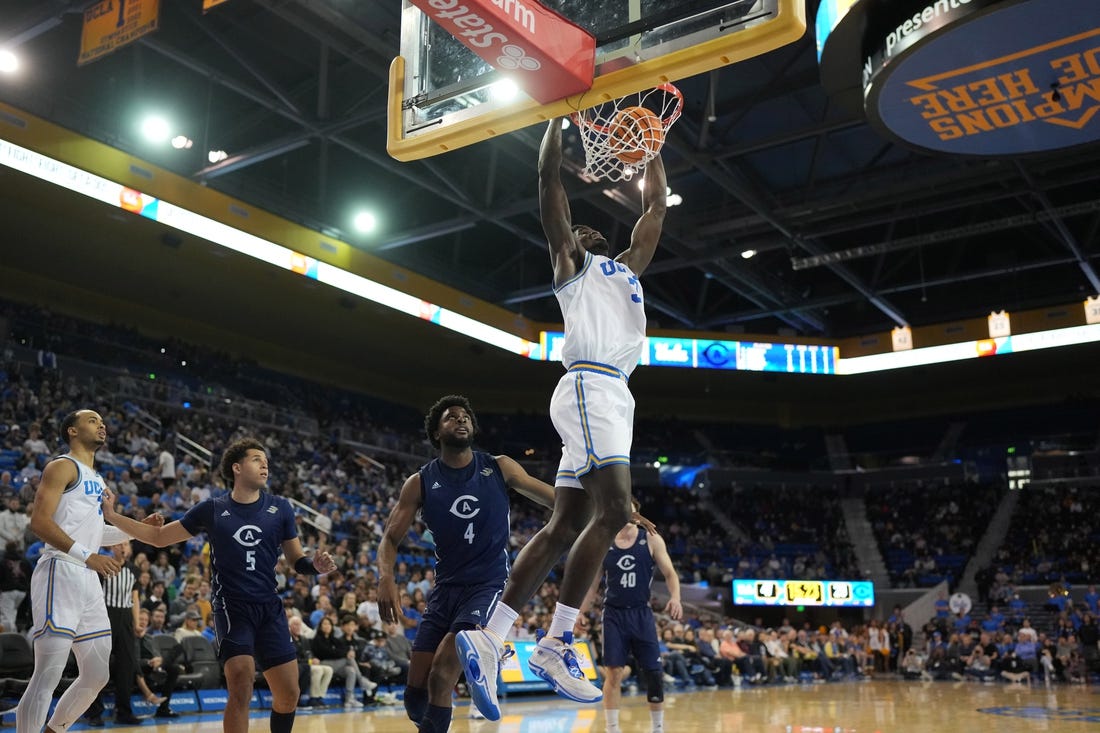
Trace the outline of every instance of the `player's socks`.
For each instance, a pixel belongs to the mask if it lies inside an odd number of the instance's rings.
[[[512,609],[503,603],[497,603],[484,629],[492,633],[500,640],[505,639],[518,616],[518,612]]]
[[[620,733],[621,730],[619,726],[619,715],[620,711],[617,709],[612,710],[605,710],[606,722],[606,733]]]
[[[549,629],[547,633],[548,637],[561,639],[563,636],[564,632],[572,632],[577,618],[579,614],[579,609],[568,606],[559,602],[556,605],[554,615]]]
[[[452,707],[442,707],[429,704],[425,715],[420,724],[419,729],[421,733],[446,733],[449,729],[452,717]]]
[[[651,722],[651,733],[663,733],[664,729],[663,727],[664,711],[662,710],[650,710]]]
[[[406,686],[404,693],[404,705],[409,719],[415,723],[420,723],[424,718],[426,714],[428,706],[428,690],[424,688],[418,688],[410,686]]]
[[[296,712],[282,713],[272,710],[270,717],[270,725],[271,733],[291,733]]]

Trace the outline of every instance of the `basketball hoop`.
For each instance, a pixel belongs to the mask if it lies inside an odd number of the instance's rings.
[[[682,113],[683,99],[681,92],[669,82],[664,84],[574,113],[570,116],[579,129],[586,160],[585,173],[597,178],[613,181],[628,180],[643,169],[661,150],[669,129]]]

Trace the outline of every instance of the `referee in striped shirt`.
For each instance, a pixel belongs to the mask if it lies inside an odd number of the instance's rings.
[[[103,578],[105,602],[112,633],[112,677],[115,687],[115,708],[114,723],[119,724],[137,725],[143,721],[133,713],[131,701],[138,668],[137,642],[134,630],[140,605],[135,572],[129,561],[132,553],[130,541],[126,541],[112,547],[112,552],[123,564],[118,574]],[[101,691],[86,713],[90,725],[97,726],[103,724],[102,715],[104,708]]]

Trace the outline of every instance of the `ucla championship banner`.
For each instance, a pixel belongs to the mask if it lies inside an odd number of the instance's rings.
[[[95,60],[153,31],[158,27],[159,11],[159,0],[102,0],[84,11],[84,19],[78,64],[82,65]]]

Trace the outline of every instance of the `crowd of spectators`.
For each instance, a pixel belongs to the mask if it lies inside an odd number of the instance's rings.
[[[1100,526],[1096,521],[1100,508],[1100,497],[1094,488],[1048,485],[1033,487],[1022,493],[1005,540],[994,556],[995,573],[1016,585],[1043,585],[1063,580],[1076,584],[1087,583],[1094,579],[1100,566]]]
[[[945,580],[953,585],[957,582],[999,503],[1002,493],[993,485],[968,483],[872,490],[866,497],[866,511],[894,587],[932,587]]]
[[[733,541],[729,538],[715,548],[723,554],[719,561],[738,578],[784,579],[862,578],[841,512],[838,492],[833,489],[811,489],[734,485],[727,487],[712,487],[713,500],[741,531],[747,540]]]

